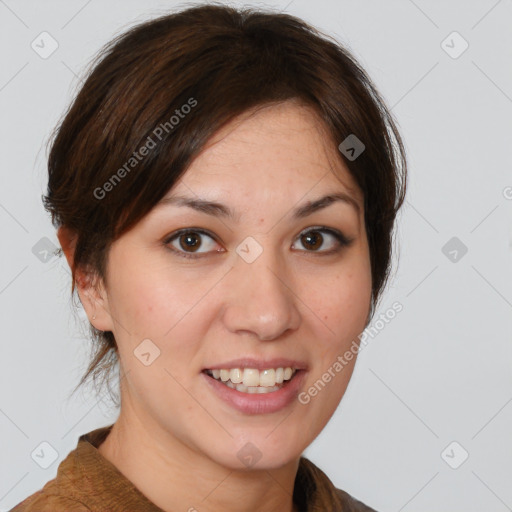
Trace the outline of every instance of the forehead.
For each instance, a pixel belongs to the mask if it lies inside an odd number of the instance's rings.
[[[252,109],[227,124],[211,138],[173,189],[173,193],[192,192],[205,197],[214,189],[226,193],[235,191],[239,200],[250,199],[255,201],[273,196],[278,201],[285,201],[287,197],[296,202],[314,188],[316,192],[342,191],[350,195],[362,206],[362,193],[344,163],[326,127],[312,108],[301,105],[294,101],[288,101],[280,104]]]

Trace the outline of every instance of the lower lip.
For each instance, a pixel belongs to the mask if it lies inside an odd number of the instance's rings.
[[[245,393],[229,387],[205,373],[201,374],[216,395],[232,407],[246,414],[262,414],[273,413],[281,410],[290,405],[297,397],[301,384],[306,372],[303,370],[297,370],[291,380],[286,382],[279,390],[272,392],[262,394],[256,393]]]

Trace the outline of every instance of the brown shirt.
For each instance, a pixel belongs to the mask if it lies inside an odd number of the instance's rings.
[[[78,441],[77,446],[59,465],[56,477],[45,484],[43,488],[28,497],[13,508],[10,512],[160,512],[164,512],[153,503],[138,489],[109,461],[97,449],[110,432],[111,426],[99,428],[81,436]],[[336,489],[326,475],[308,459],[301,457],[295,482],[293,498],[301,512],[376,512],[340,489]]]

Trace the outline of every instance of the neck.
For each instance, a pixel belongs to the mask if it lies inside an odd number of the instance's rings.
[[[299,458],[277,469],[241,471],[224,467],[182,443],[177,438],[170,438],[169,433],[137,421],[136,414],[128,421],[121,415],[113,427],[109,435],[98,450],[153,503],[166,512],[181,510],[191,512],[212,512],[220,510],[227,512],[253,512],[263,510],[270,512],[294,512],[298,510],[292,500],[293,489],[299,463]]]

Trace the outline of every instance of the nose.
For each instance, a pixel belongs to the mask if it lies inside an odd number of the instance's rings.
[[[255,261],[249,263],[238,257],[229,275],[229,282],[226,287],[229,291],[226,298],[223,320],[226,327],[229,331],[237,334],[249,333],[261,340],[269,341],[279,338],[287,331],[297,330],[301,322],[301,315],[297,307],[298,299],[293,290],[293,281],[283,267],[267,248]]]

